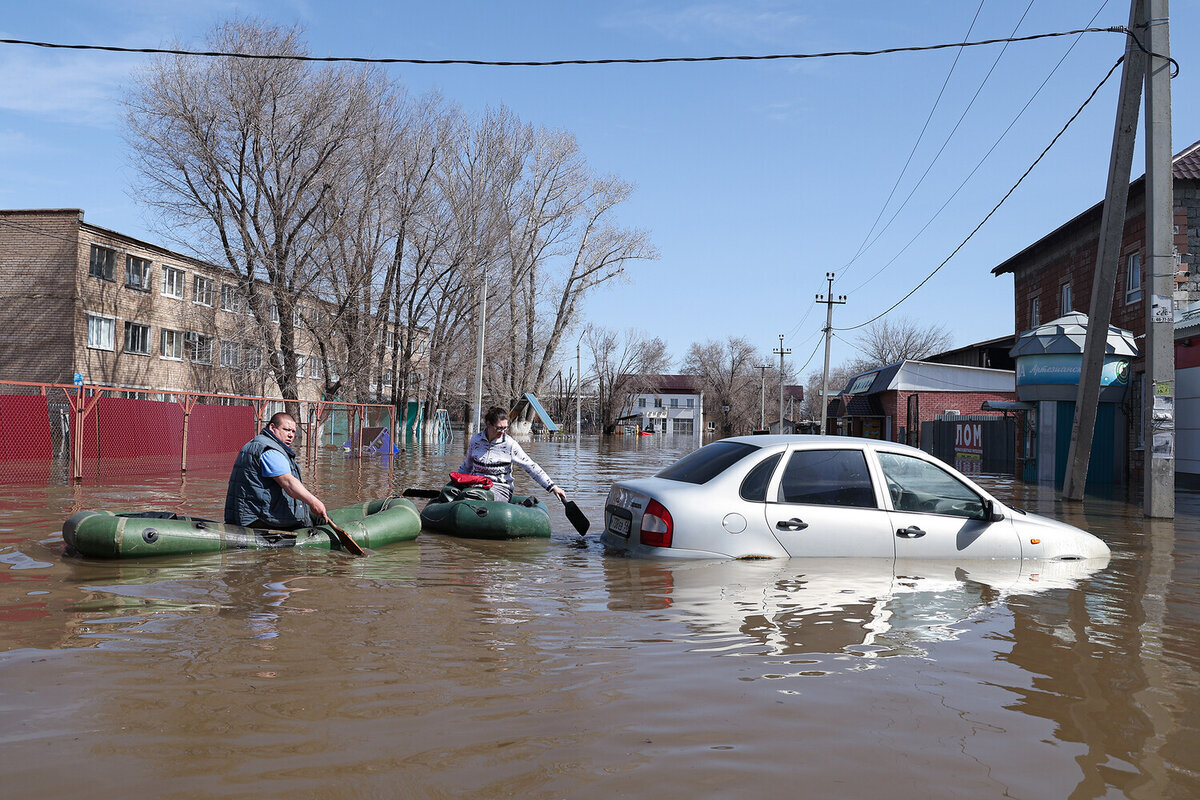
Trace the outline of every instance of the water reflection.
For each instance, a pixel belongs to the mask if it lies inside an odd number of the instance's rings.
[[[604,562],[612,609],[673,609],[713,648],[728,654],[804,656],[797,663],[818,664],[827,656],[853,655],[861,659],[854,667],[869,666],[869,660],[900,655],[924,656],[921,643],[955,639],[974,615],[1008,601],[1012,597],[1075,587],[1108,566],[1108,558],[1069,562],[1004,560],[967,562],[867,559],[803,559],[667,563],[615,558]]]

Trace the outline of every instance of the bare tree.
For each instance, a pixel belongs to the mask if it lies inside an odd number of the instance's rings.
[[[630,395],[645,387],[646,376],[664,372],[670,363],[665,342],[657,337],[650,337],[642,331],[628,329],[622,333],[596,325],[589,325],[583,336],[583,340],[591,355],[598,388],[599,421],[603,434],[611,434],[617,426],[621,412],[628,406]]]
[[[684,360],[684,373],[695,376],[706,395],[705,403],[707,411],[720,410],[721,430],[724,437],[740,432],[747,432],[757,425],[759,414],[760,388],[761,375],[756,366],[767,363],[764,358],[746,338],[732,336],[723,342],[710,340],[700,344],[693,342]]]
[[[167,55],[154,61],[137,78],[126,100],[128,133],[144,199],[161,210],[176,237],[200,255],[227,264],[235,272],[261,335],[269,368],[284,398],[297,398],[296,304],[311,288],[318,273],[313,217],[360,172],[358,142],[376,96],[371,72],[329,67],[315,72],[307,63],[293,59],[197,58]],[[307,54],[297,29],[274,28],[247,21],[230,21],[217,26],[208,38],[209,50],[281,56]],[[272,306],[279,319],[273,325]]]
[[[594,176],[570,133],[520,126],[509,117],[512,163],[521,166],[516,180],[501,198],[507,233],[505,291],[495,317],[495,331],[502,345],[492,366],[491,392],[510,400],[525,392],[541,392],[553,374],[563,335],[578,324],[578,303],[594,287],[622,276],[629,262],[658,257],[645,232],[623,228],[612,221],[617,207],[631,196],[632,186],[615,178]]]
[[[944,327],[934,324],[923,327],[906,318],[891,322],[885,318],[870,324],[856,340],[863,357],[852,365],[855,373],[896,363],[908,359],[919,360],[946,349],[952,344],[952,337]]]

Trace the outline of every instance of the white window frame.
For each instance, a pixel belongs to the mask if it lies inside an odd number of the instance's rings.
[[[1035,296],[1030,301],[1030,328],[1037,328],[1040,324],[1040,298]]]
[[[130,254],[126,254],[125,279],[125,286],[138,291],[149,292],[151,289],[152,261]]]
[[[225,368],[234,369],[240,369],[242,365],[242,347],[238,342],[226,340],[220,341],[220,366]]]
[[[183,300],[185,296],[187,272],[181,269],[164,265],[161,270],[162,275],[161,296]]]
[[[87,348],[110,351],[114,351],[115,325],[115,318],[97,314],[87,313]]]
[[[185,333],[180,330],[162,328],[160,335],[160,359],[178,361],[182,361],[184,350],[184,341]]]
[[[1060,316],[1064,316],[1074,310],[1072,296],[1071,285],[1069,282],[1060,285],[1059,291],[1060,311]]]
[[[242,359],[243,365],[246,370],[254,371],[261,370],[263,365],[262,350],[256,346],[250,345],[245,345],[243,350]]]
[[[1126,262],[1125,301],[1126,305],[1133,304],[1142,300],[1143,296],[1141,269],[1141,255],[1139,251],[1127,255]]]
[[[212,365],[213,347],[213,337],[190,331],[185,334],[184,347],[188,360],[194,363],[208,365]]]
[[[211,308],[214,304],[215,294],[215,280],[202,275],[196,274],[193,277],[193,303]]]
[[[123,352],[138,355],[151,355],[151,335],[152,329],[150,325],[135,322],[127,320],[124,325],[124,347]],[[136,349],[131,346],[131,332],[140,328],[141,336],[137,337],[141,339],[144,349]]]

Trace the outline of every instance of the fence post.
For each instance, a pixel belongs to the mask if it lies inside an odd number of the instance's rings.
[[[192,410],[198,399],[195,395],[189,394],[183,394],[183,400],[180,404],[183,409],[184,416],[183,420],[182,433],[181,472],[187,472],[187,464],[188,444],[190,415]]]

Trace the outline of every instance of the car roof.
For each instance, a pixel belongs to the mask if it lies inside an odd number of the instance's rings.
[[[767,447],[779,445],[804,444],[814,447],[867,447],[872,448],[883,447],[896,450],[923,453],[920,449],[904,444],[860,437],[801,434],[775,434],[773,435],[750,435],[733,437],[716,441],[745,443],[759,447]]]

